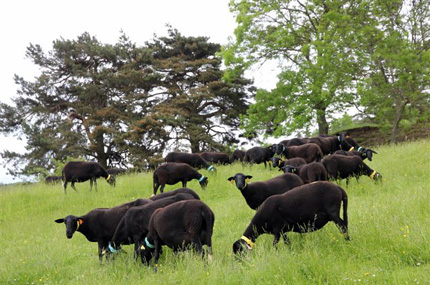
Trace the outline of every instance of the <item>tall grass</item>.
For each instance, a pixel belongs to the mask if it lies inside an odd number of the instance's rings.
[[[138,174],[118,177],[116,188],[111,188],[103,179],[98,182],[98,192],[89,192],[89,183],[77,184],[78,194],[70,189],[65,196],[61,185],[46,185],[42,183],[31,185],[13,185],[0,188],[0,284],[66,284],[70,283],[101,284],[123,283],[130,284],[254,284],[258,283],[273,284],[338,284],[364,282],[375,284],[424,284],[430,281],[430,157],[430,140],[376,148],[378,153],[368,165],[383,174],[383,184],[376,184],[363,176],[358,183],[352,179],[348,187],[342,183],[349,196],[349,227],[352,240],[348,242],[344,241],[341,234],[332,222],[319,231],[302,235],[290,233],[291,244],[272,247],[272,236],[264,235],[258,238],[255,250],[239,261],[232,253],[232,243],[240,237],[255,212],[248,207],[236,187],[227,182],[227,178],[238,172],[254,175],[253,181],[265,180],[280,174],[275,170],[265,169],[261,164],[250,167],[239,164],[218,167],[217,174],[200,171],[209,177],[209,186],[203,191],[195,180],[187,185],[196,191],[215,213],[215,225],[213,238],[214,260],[209,266],[198,256],[190,252],[175,255],[166,248],[161,258],[158,273],[134,260],[131,246],[124,246],[127,253],[119,256],[113,261],[99,264],[96,243],[89,243],[81,233],[76,233],[70,241],[66,237],[64,224],[56,224],[54,220],[70,214],[81,215],[97,207],[110,207],[141,197],[149,197],[152,192],[152,173]],[[179,184],[166,187],[165,192],[178,188]]]

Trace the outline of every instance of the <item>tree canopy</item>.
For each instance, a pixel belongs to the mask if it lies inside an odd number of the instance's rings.
[[[221,45],[210,43],[206,37],[185,37],[169,26],[167,37],[154,36],[154,40],[138,48],[123,32],[116,44],[104,44],[86,32],[74,40],[59,39],[53,42],[53,49],[46,54],[39,45],[30,44],[25,55],[40,68],[40,74],[32,82],[16,75],[15,82],[20,86],[17,95],[13,100],[14,105],[0,104],[0,131],[5,134],[22,133],[27,140],[27,152],[23,154],[6,151],[1,154],[9,167],[9,171],[12,175],[45,173],[54,169],[57,161],[78,158],[97,161],[106,167],[131,165],[140,168],[153,157],[161,156],[168,147],[184,148],[189,147],[194,151],[223,149],[235,140],[229,129],[239,127],[239,114],[244,113],[248,106],[247,100],[253,91],[252,82],[239,75],[230,82],[222,81],[221,59],[217,56]]]
[[[229,68],[228,76],[244,70],[255,64],[274,59],[279,62],[282,70],[278,77],[278,84],[274,90],[257,90],[256,103],[250,107],[247,115],[243,117],[243,125],[250,132],[258,131],[275,136],[291,135],[294,131],[299,132],[307,131],[316,124],[321,135],[329,132],[329,123],[336,114],[345,112],[350,107],[360,107],[361,114],[376,123],[389,122],[392,127],[392,136],[395,141],[397,123],[405,114],[405,106],[417,101],[421,107],[429,102],[422,98],[428,98],[428,73],[429,31],[428,27],[430,6],[427,1],[386,0],[374,1],[362,0],[358,1],[276,0],[272,1],[254,0],[232,0],[230,6],[238,22],[235,32],[235,39],[223,49],[223,55]]]

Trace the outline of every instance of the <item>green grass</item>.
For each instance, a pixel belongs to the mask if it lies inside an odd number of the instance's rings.
[[[236,187],[227,182],[227,178],[238,172],[254,175],[253,181],[266,180],[280,173],[260,166],[243,167],[239,164],[218,167],[217,174],[200,171],[209,177],[209,186],[203,191],[195,180],[187,185],[196,191],[215,213],[215,223],[213,239],[214,261],[208,265],[198,256],[191,252],[175,255],[166,249],[160,259],[160,270],[156,273],[133,259],[132,246],[123,246],[128,254],[123,254],[113,261],[99,264],[96,243],[89,243],[82,234],[78,233],[70,240],[66,238],[64,225],[53,221],[70,214],[81,215],[97,207],[110,207],[141,197],[149,197],[152,192],[152,173],[138,174],[118,177],[116,187],[112,188],[104,180],[99,180],[98,193],[89,191],[89,183],[77,184],[78,194],[70,189],[65,196],[61,185],[46,185],[42,183],[31,185],[13,185],[0,187],[0,284],[121,284],[276,284],[350,284],[360,282],[375,284],[429,284],[430,276],[430,140],[376,148],[378,153],[368,165],[383,174],[383,184],[375,184],[367,177],[362,177],[358,183],[353,179],[348,187],[342,183],[349,196],[349,225],[351,242],[344,241],[341,234],[332,222],[319,231],[302,235],[290,233],[291,245],[279,244],[276,249],[271,246],[273,236],[263,235],[257,239],[255,250],[240,261],[232,255],[232,243],[241,236],[254,213],[247,205]],[[166,191],[177,189],[178,185],[166,186]]]

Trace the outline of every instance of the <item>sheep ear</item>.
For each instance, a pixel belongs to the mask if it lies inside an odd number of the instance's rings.
[[[58,223],[64,223],[64,218],[60,218],[62,219],[56,219],[55,222]]]
[[[234,179],[233,177],[230,177],[229,176],[228,181],[232,182]]]
[[[244,177],[246,178],[244,179],[248,182],[251,178],[252,179],[253,176],[248,175]]]

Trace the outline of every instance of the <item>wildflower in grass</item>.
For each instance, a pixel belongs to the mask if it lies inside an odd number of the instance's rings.
[[[405,238],[409,235],[410,231],[408,225],[406,225],[405,228],[401,228],[402,233],[403,232],[402,236]]]

